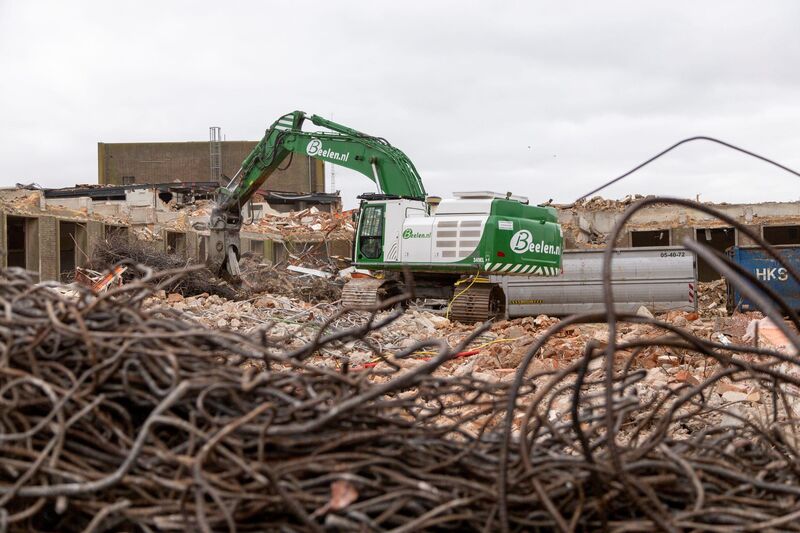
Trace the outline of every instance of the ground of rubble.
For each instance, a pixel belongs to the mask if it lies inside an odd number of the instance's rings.
[[[216,295],[204,294],[188,297],[162,291],[148,301],[147,305],[169,308],[208,328],[228,329],[247,335],[267,335],[268,339],[295,347],[303,346],[315,337],[323,324],[339,310],[338,302],[324,301],[311,302],[285,295],[263,293],[246,300],[230,301]],[[462,324],[427,310],[409,309],[396,321],[360,340],[326,347],[309,360],[309,364],[340,368],[344,364],[355,370],[386,365],[385,359],[390,358],[393,364],[410,367],[429,359],[436,352],[420,351],[400,360],[392,356],[419,341],[434,338],[446,340],[450,346],[458,346],[474,329],[477,324]],[[445,364],[438,372],[457,376],[470,375],[484,381],[512,381],[523,358],[546,329],[558,323],[560,319],[543,315],[496,322],[461,352],[461,356]],[[700,301],[704,305],[699,312],[674,311],[655,316],[660,320],[716,343],[752,344],[752,326],[757,320],[761,327],[760,340],[763,346],[780,346],[786,339],[758,313],[739,313],[729,317],[720,299],[725,285],[721,283],[712,283]],[[714,359],[693,354],[688,356],[680,351],[649,348],[636,355],[633,368],[644,369],[646,374],[639,387],[643,395],[699,383],[717,368]],[[607,324],[572,324],[556,335],[532,361],[526,374],[533,377],[566,366],[581,357],[589,340],[601,348],[608,342]],[[738,404],[736,408],[743,418],[758,417],[768,399],[756,383],[721,381],[715,387],[716,395],[709,400],[712,404]],[[624,323],[619,326],[618,342],[657,337],[666,333],[654,326]],[[367,314],[349,313],[333,321],[331,329],[351,327],[366,319]],[[553,403],[551,416],[560,416],[567,406],[566,399]],[[600,359],[590,365],[588,380],[601,376]],[[241,364],[259,369],[259,362],[244,360]],[[732,423],[736,421],[713,420],[708,423]]]

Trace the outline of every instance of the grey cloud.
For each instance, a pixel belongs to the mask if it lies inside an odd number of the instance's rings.
[[[205,140],[209,125],[220,125],[228,139],[258,138],[277,116],[297,107],[385,137],[411,155],[431,192],[442,194],[465,189],[513,190],[538,200],[570,201],[604,180],[621,173],[680,138],[698,134],[715,135],[777,159],[790,166],[800,167],[798,118],[800,40],[794,37],[800,4],[789,0],[764,3],[719,0],[704,2],[391,2],[154,2],[111,4],[102,2],[0,1],[0,108],[2,112],[0,185],[34,180],[52,187],[96,180],[96,141]],[[797,199],[798,180],[714,146],[688,146],[604,193],[613,197],[630,193],[665,194],[731,201]],[[371,182],[340,169],[336,178],[351,206],[356,192],[371,190]]]

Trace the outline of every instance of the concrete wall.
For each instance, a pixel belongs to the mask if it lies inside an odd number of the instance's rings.
[[[142,238],[150,241],[155,249],[165,250],[168,243],[168,233],[181,236],[180,254],[190,260],[202,262],[205,258],[201,242],[207,247],[208,231],[195,227],[194,222],[207,222],[207,214],[175,222],[181,213],[172,209],[155,195],[153,191],[128,190],[125,201],[92,201],[89,197],[45,199],[42,191],[12,190],[0,190],[0,264],[0,269],[7,266],[8,216],[25,220],[25,267],[31,271],[39,273],[42,281],[59,279],[62,269],[69,271],[73,266],[84,266],[102,240],[114,233],[121,233],[130,238]],[[252,251],[263,254],[264,258],[274,262],[277,254],[285,252],[287,244],[281,243],[280,235],[242,231],[243,252]],[[324,240],[317,236],[310,236],[311,242],[288,242],[290,249],[302,250],[313,246],[334,255],[349,255],[350,242]],[[95,220],[94,215],[102,209],[111,219],[106,221]],[[272,212],[267,204],[262,204],[261,213]],[[7,201],[11,209],[4,209]],[[75,225],[67,228],[63,224]],[[121,213],[125,216],[113,216]]]
[[[34,217],[32,218],[26,218],[25,229],[26,263],[26,269],[30,271],[39,272],[40,257],[39,246],[39,219]]]
[[[154,143],[98,143],[98,183],[122,185],[124,177],[132,177],[132,183],[164,183],[176,181],[193,182],[211,181],[210,166],[210,146],[208,142],[158,142]],[[322,161],[295,154],[286,170],[277,170],[262,188],[266,190],[297,192],[324,192],[324,170]],[[257,141],[222,141],[222,173],[230,178],[236,174],[242,162],[255,146]]]
[[[91,258],[92,253],[100,242],[104,240],[104,227],[102,222],[94,221],[88,221],[86,226],[87,236],[87,247],[86,254]]]
[[[671,231],[671,241],[672,245],[677,246],[681,246],[684,239],[695,240],[695,229],[691,227],[680,227],[678,228],[673,228]]]
[[[268,237],[262,234],[247,232],[242,232],[241,235],[242,253],[253,252],[253,242],[259,242],[263,243],[263,258],[268,261],[275,263],[275,251],[276,243]]]
[[[673,206],[660,206],[656,205],[638,211],[623,229],[618,244],[624,246],[630,245],[630,231],[670,230],[672,245],[680,245],[682,236],[687,235],[693,238],[695,229],[726,227],[727,224],[709,215],[694,210]],[[724,204],[711,206],[752,229],[760,236],[762,226],[773,225],[800,225],[800,202],[788,202],[784,203],[768,202],[760,204]],[[559,221],[567,227],[574,228],[574,232],[565,232],[565,247],[569,249],[580,248],[588,241],[591,233],[608,235],[623,215],[624,209],[595,210],[579,208],[559,209]],[[737,244],[743,245],[752,244],[743,234],[737,232]]]
[[[188,232],[186,235],[186,249],[187,257],[196,259],[200,261],[202,260],[199,256],[199,235],[195,232]]]
[[[40,280],[58,280],[59,276],[59,239],[57,218],[50,216],[41,216],[39,220],[39,266]]]
[[[716,218],[701,212],[681,207],[654,205],[638,211],[624,227],[616,246],[626,247],[631,245],[631,233],[635,231],[669,231],[671,245],[680,246],[685,238],[697,240],[697,230],[723,228],[729,225]],[[597,246],[607,243],[610,232],[622,217],[627,206],[611,203],[611,209],[594,209],[580,206],[559,210],[559,220],[564,225],[565,249],[577,249]],[[711,207],[726,214],[758,235],[763,237],[763,227],[768,226],[800,226],[800,202],[768,202],[759,204],[719,204]],[[698,259],[700,281],[707,281],[720,277],[704,260]],[[732,244],[745,246],[755,244],[743,232],[736,230],[733,235]]]

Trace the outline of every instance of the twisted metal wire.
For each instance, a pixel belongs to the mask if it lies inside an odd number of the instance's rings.
[[[705,339],[663,321],[615,311],[610,271],[614,245],[605,248],[603,274],[606,312],[571,316],[548,329],[529,350],[517,371],[506,410],[498,474],[499,527],[505,532],[536,526],[561,530],[594,529],[636,531],[743,531],[769,529],[799,530],[795,520],[800,515],[797,418],[800,360],[794,355],[800,347],[797,314],[775,292],[726,257],[689,238],[681,244],[701,256],[758,305],[786,336],[793,351],[720,343]],[[608,327],[608,343],[587,342],[583,357],[558,370],[531,375],[528,368],[546,344],[571,325],[604,321]],[[638,357],[648,349],[680,354],[686,359],[701,357],[711,371],[696,383],[687,382],[654,390],[643,383],[648,372],[637,364]],[[608,240],[613,244],[632,215],[651,204],[672,204],[694,209],[716,217],[745,234],[785,267],[796,280],[799,274],[776,250],[748,228],[723,213],[693,201],[652,197],[633,204],[619,219]],[[771,399],[758,417],[744,416],[739,410],[720,401],[715,390],[723,379],[756,387]],[[653,325],[661,335],[624,341],[618,337],[619,323]],[[515,501],[520,491],[538,495],[536,510],[522,517]],[[541,384],[532,400],[520,401],[517,391],[532,380]],[[561,397],[569,400],[569,412],[556,420],[550,419],[553,404]],[[514,439],[516,412],[523,413]]]
[[[326,308],[315,320],[312,339],[300,347],[258,328],[252,336],[205,328],[176,312],[142,305],[152,292],[187,273],[141,271],[138,280],[100,295],[79,288],[67,295],[61,285],[37,284],[18,268],[0,272],[0,531],[149,531],[172,530],[231,531],[412,531],[416,530],[547,531],[735,531],[800,529],[800,471],[797,409],[800,378],[796,313],[753,276],[697,242],[682,243],[706,260],[765,311],[789,339],[790,349],[720,343],[665,321],[614,311],[610,270],[613,247],[605,253],[606,312],[569,316],[548,329],[532,344],[511,383],[451,374],[442,367],[486,331],[486,324],[456,345],[434,338],[412,344],[374,368],[327,367],[313,363],[320,354],[332,353],[344,342],[362,342],[401,316],[402,310],[355,315],[350,310]],[[608,324],[608,341],[590,340],[579,357],[562,357],[560,367],[533,365],[568,329],[581,324]],[[703,370],[694,379],[655,387],[643,362],[651,354],[673,354]],[[639,201],[621,218],[608,242],[614,242],[630,216],[651,203],[682,205],[716,216],[760,244],[797,279],[798,273],[769,245],[730,217],[695,202],[659,198]],[[722,400],[718,390],[722,383],[745,385],[763,398],[749,410]],[[620,338],[622,323],[657,333]],[[438,355],[403,365],[403,359],[423,348]],[[232,364],[245,359],[261,360],[264,372]],[[389,310],[407,294],[385,303]]]

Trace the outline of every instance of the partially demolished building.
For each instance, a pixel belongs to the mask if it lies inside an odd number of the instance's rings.
[[[207,253],[208,233],[207,225],[211,208],[211,190],[207,187],[188,186],[184,184],[169,184],[164,186],[92,187],[70,189],[68,196],[63,189],[50,190],[19,188],[0,190],[0,249],[7,252],[0,257],[0,266],[17,266],[38,273],[41,280],[70,279],[76,267],[88,264],[97,243],[113,234],[152,242],[154,247],[183,256],[189,261],[203,261]],[[350,213],[341,213],[339,195],[318,193],[314,196],[315,204],[298,211],[280,212],[264,201],[254,202],[246,207],[242,237],[243,251],[263,256],[266,261],[278,262],[288,257],[310,253],[349,256],[353,231]],[[303,202],[311,204],[311,199],[304,197]]]
[[[215,183],[208,182],[113,186],[90,186],[67,189],[44,189],[17,188],[0,190],[0,249],[7,251],[0,259],[0,266],[19,266],[38,273],[42,280],[67,279],[76,267],[86,264],[97,242],[114,233],[152,242],[163,250],[182,255],[189,261],[203,261],[207,254],[208,232],[207,226]],[[353,212],[342,212],[339,195],[319,192],[311,194],[266,193],[262,199],[247,206],[242,234],[243,252],[252,252],[274,262],[309,253],[346,257],[350,255],[354,230]],[[622,233],[617,245],[621,247],[678,246],[685,238],[701,240],[721,252],[734,245],[751,245],[743,234],[701,213],[672,206],[653,205],[637,213]],[[636,196],[617,201],[596,198],[577,204],[558,206],[567,249],[599,248],[605,245],[614,226],[628,205],[642,197]],[[757,232],[773,245],[800,244],[800,202],[769,202],[754,204],[712,204],[716,208]],[[719,275],[700,258],[698,268],[700,282],[716,279]]]
[[[620,236],[617,247],[680,246],[685,238],[699,240],[719,251],[724,251],[733,246],[745,246],[752,245],[747,236],[717,219],[696,211],[672,205],[652,205],[635,214]],[[643,197],[636,195],[617,201],[596,197],[580,203],[559,206],[560,220],[564,229],[565,248],[601,248],[606,244],[609,235],[627,207]],[[717,210],[731,217],[763,237],[769,243],[775,245],[800,245],[800,202],[766,202],[751,204],[708,203]],[[701,257],[698,262],[699,281],[709,281],[719,278],[719,274],[710,268]]]

